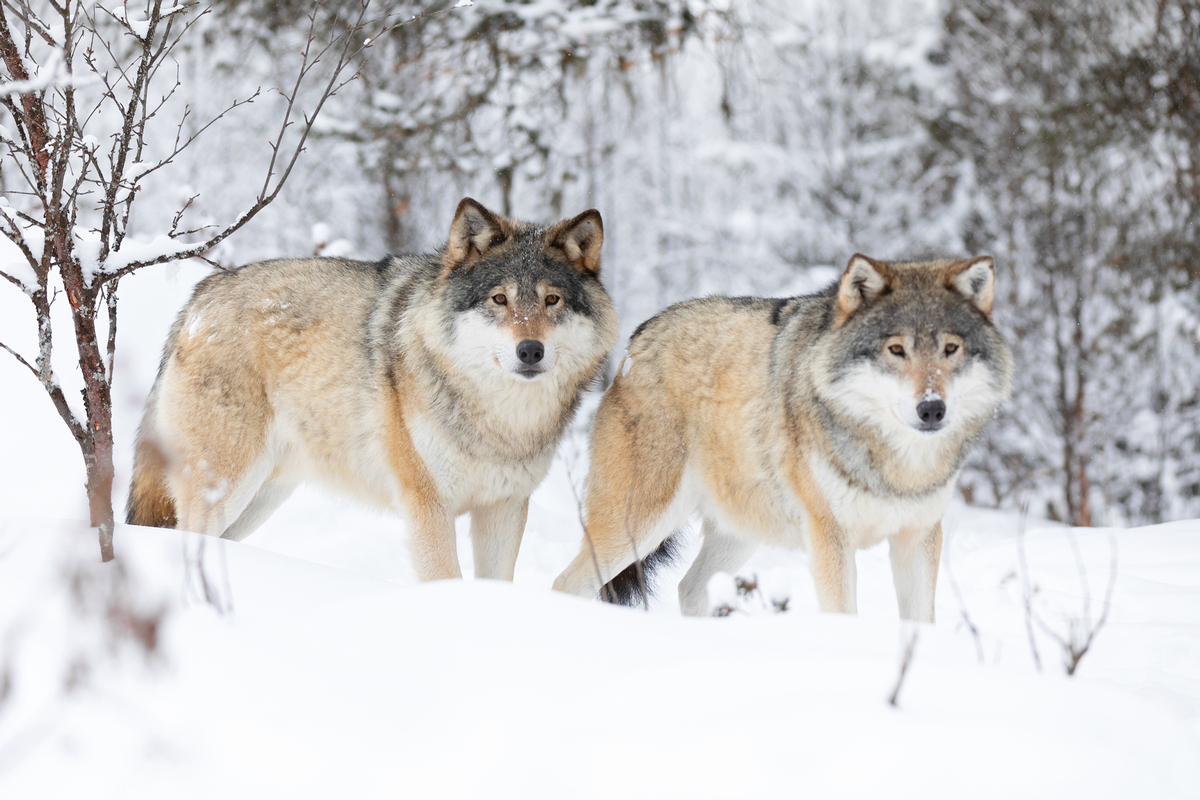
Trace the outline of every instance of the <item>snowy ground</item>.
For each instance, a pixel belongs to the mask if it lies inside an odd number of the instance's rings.
[[[763,549],[744,570],[788,587],[790,611],[698,620],[679,618],[673,588],[683,568],[665,577],[651,614],[552,594],[547,587],[576,552],[580,533],[568,472],[578,481],[585,467],[570,443],[535,496],[514,585],[480,581],[416,584],[399,521],[305,488],[244,544],[208,541],[200,562],[225,613],[198,599],[197,539],[171,531],[121,527],[115,542],[133,577],[134,604],[168,607],[157,655],[148,663],[128,646],[110,655],[97,614],[82,620],[72,611],[65,565],[97,554],[94,534],[76,520],[85,517],[78,453],[35,382],[7,359],[0,363],[0,699],[0,783],[0,797],[555,797],[705,798],[710,797],[1200,797],[1200,521],[1113,532],[1090,530],[1071,532],[1033,521],[1024,540],[1035,605],[1050,628],[1066,633],[1071,620],[1100,616],[1115,541],[1118,573],[1108,621],[1074,678],[1064,677],[1059,650],[1044,630],[1035,633],[1042,671],[1035,667],[1025,625],[1015,515],[954,506],[948,514],[936,627],[922,627],[897,709],[888,705],[907,628],[898,623],[885,549],[859,554],[859,618],[819,614],[803,554]],[[174,277],[151,272],[124,283],[117,411],[121,504],[132,436],[166,327],[200,271],[187,266]],[[0,340],[21,342],[12,308],[0,307]],[[73,658],[92,664],[69,693],[62,686]],[[460,519],[460,555],[470,565],[465,521]],[[977,640],[961,621],[964,607],[980,634]]]
[[[283,525],[243,544],[209,542],[203,558],[207,575],[232,610],[222,615],[188,591],[180,533],[130,527],[119,530],[116,546],[138,579],[139,595],[173,602],[158,658],[148,667],[133,652],[100,664],[86,687],[66,695],[60,687],[68,656],[86,634],[67,610],[61,564],[74,552],[94,557],[94,536],[80,524],[9,519],[0,534],[0,624],[16,690],[0,714],[0,797],[422,796],[453,797],[868,797],[1196,797],[1200,792],[1200,522],[1118,532],[1119,573],[1109,622],[1074,679],[1065,678],[1046,636],[1038,636],[1045,672],[1034,671],[1023,625],[1011,518],[955,508],[950,558],[967,607],[983,636],[983,665],[945,580],[939,589],[938,626],[922,628],[897,710],[885,702],[896,680],[901,640],[884,552],[860,554],[862,615],[856,618],[817,614],[802,557],[784,552],[761,552],[748,571],[781,570],[794,589],[788,613],[683,620],[668,606],[648,614],[553,594],[546,587],[575,544],[552,484],[539,492],[515,585],[484,581],[414,584],[393,523],[347,513],[323,535],[334,509],[315,500],[300,504],[318,512],[302,524],[296,508],[290,544]],[[1027,560],[1042,597],[1078,608],[1078,572],[1062,529],[1030,532]],[[1089,569],[1094,613],[1108,573],[1107,533],[1078,532]],[[313,561],[353,561],[365,570],[353,573]],[[285,543],[304,560],[269,551]]]

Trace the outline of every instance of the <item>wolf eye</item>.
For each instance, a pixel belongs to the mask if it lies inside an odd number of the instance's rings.
[[[547,306],[551,306],[555,305],[560,301],[560,297],[558,295],[550,294],[545,297],[545,302]]]
[[[506,305],[507,301],[506,295],[502,293],[498,293],[490,298],[498,305]]]
[[[959,350],[959,345],[955,343],[950,343],[945,346],[944,354],[948,356],[953,354]]]
[[[892,354],[899,357],[904,357],[905,353],[904,347],[899,344],[894,344],[888,347],[888,351]]]

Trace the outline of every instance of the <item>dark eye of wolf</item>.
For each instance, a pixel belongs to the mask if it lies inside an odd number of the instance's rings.
[[[490,298],[498,305],[506,305],[507,301],[506,295],[502,293],[498,293]]]
[[[545,300],[546,306],[551,306],[555,305],[559,302],[560,298],[558,295],[551,294],[546,296]]]
[[[888,349],[890,353],[896,356],[903,357],[905,353],[903,346],[898,344],[892,344]]]

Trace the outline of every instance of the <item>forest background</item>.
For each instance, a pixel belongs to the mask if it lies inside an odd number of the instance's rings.
[[[997,259],[998,322],[1014,344],[1019,365],[1013,397],[964,472],[960,489],[967,503],[1018,507],[1077,525],[1134,525],[1200,516],[1200,3],[1195,0],[816,2],[801,0],[477,0],[473,5],[372,3],[352,52],[357,75],[324,106],[293,176],[275,202],[204,256],[222,267],[283,255],[345,255],[367,258],[440,246],[457,200],[466,194],[507,215],[546,222],[596,206],[605,218],[604,281],[619,310],[623,334],[669,303],[708,293],[783,295],[833,277],[855,251],[891,261],[989,253]],[[196,20],[158,80],[178,85],[161,111],[189,135],[260,87],[289,85],[314,18],[319,39],[355,27],[359,4],[225,0],[183,9]],[[146,178],[128,228],[129,241],[152,241],[169,228],[202,230],[252,203],[258,187],[244,180],[264,158],[285,98],[269,92],[232,110],[165,169]],[[170,154],[177,130],[148,127],[145,160]],[[6,202],[21,207],[20,176],[9,166],[0,176]],[[78,397],[77,379],[62,370],[66,397]]]

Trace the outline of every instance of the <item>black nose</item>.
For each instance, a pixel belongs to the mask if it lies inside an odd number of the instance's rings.
[[[946,407],[944,401],[940,400],[926,400],[919,403],[916,410],[921,422],[927,425],[940,423],[945,416]]]
[[[544,346],[539,340],[527,339],[522,341],[518,344],[516,349],[517,355],[521,362],[528,365],[532,365],[541,361],[544,356]]]

